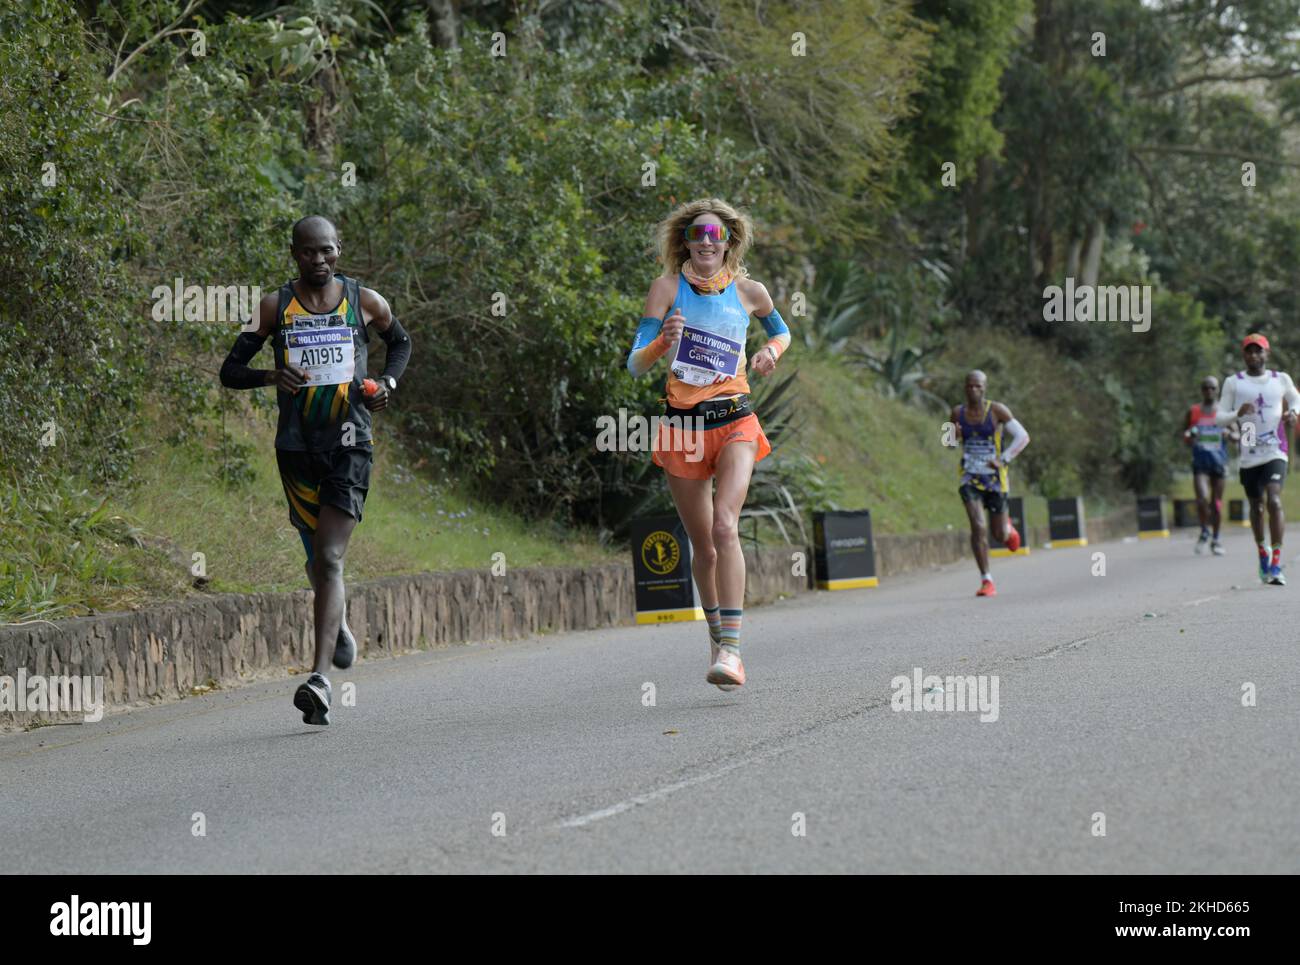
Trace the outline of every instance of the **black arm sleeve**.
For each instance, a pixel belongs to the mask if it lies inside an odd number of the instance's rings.
[[[400,379],[407,365],[412,351],[411,340],[396,317],[394,316],[388,329],[378,333],[380,337],[386,344],[387,350],[385,367],[381,375],[390,376],[396,380]]]
[[[259,351],[266,340],[266,336],[259,336],[250,332],[243,332],[239,336],[224,362],[220,371],[220,380],[223,386],[235,389],[248,389],[265,386],[264,370],[255,370],[249,367],[248,363]]]

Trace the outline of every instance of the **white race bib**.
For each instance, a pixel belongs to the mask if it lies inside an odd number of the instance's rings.
[[[352,329],[343,322],[342,315],[323,316],[295,316],[294,326],[286,331],[286,347],[289,364],[307,371],[309,385],[333,385],[350,383],[354,378],[355,361]]]
[[[989,462],[995,457],[996,453],[993,443],[987,439],[976,438],[967,441],[964,447],[963,456],[963,471],[971,475],[982,476],[993,475],[995,471]]]
[[[745,343],[713,333],[688,327],[684,327],[671,368],[674,375],[680,380],[688,384],[698,386],[710,385],[736,376]]]

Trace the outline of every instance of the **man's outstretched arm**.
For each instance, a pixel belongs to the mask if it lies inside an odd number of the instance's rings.
[[[257,307],[257,330],[241,332],[221,367],[220,380],[223,386],[234,389],[249,389],[265,386],[273,380],[275,370],[253,369],[248,364],[260,350],[270,333],[279,294],[268,294],[262,298]]]

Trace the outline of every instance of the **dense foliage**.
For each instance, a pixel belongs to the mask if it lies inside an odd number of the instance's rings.
[[[396,417],[409,441],[494,497],[530,512],[594,521],[611,530],[663,495],[643,456],[595,451],[597,416],[654,410],[658,381],[633,382],[621,365],[656,264],[649,232],[675,201],[709,193],[750,208],[759,228],[751,269],[774,292],[802,351],[849,354],[881,391],[942,415],[968,367],[983,367],[1029,427],[1049,425],[1025,459],[1026,478],[1045,491],[1155,489],[1182,458],[1172,431],[1200,376],[1233,364],[1235,342],[1250,328],[1269,332],[1281,368],[1300,358],[1296,316],[1300,196],[1291,184],[1300,100],[1296,39],[1300,0],[1256,0],[1226,6],[1207,0],[990,0],[977,4],[892,0],[621,4],[315,0],[287,5],[227,0],[20,1],[0,9],[0,323],[0,469],[17,489],[77,476],[100,481],[127,477],[132,450],[161,437],[174,442],[210,431],[232,407],[273,401],[216,389],[216,368],[239,326],[230,320],[155,320],[155,286],[185,283],[273,287],[288,278],[287,227],[304,212],[324,212],[340,225],[344,268],[387,295],[417,347]],[[1043,293],[1071,276],[1080,283],[1152,285],[1153,327],[1044,321]],[[760,508],[805,504],[823,495],[813,468],[777,456],[754,489]],[[228,441],[212,450],[213,471],[246,486],[239,449]],[[797,390],[784,384],[776,430],[798,424]]]

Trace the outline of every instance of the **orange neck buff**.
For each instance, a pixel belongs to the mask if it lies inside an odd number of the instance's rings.
[[[682,275],[699,291],[710,294],[721,292],[734,280],[735,276],[725,265],[715,274],[707,277],[699,275],[696,271],[689,257],[682,265],[680,270]]]

